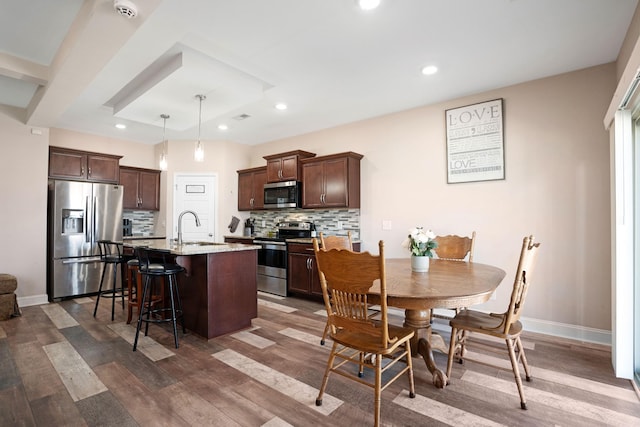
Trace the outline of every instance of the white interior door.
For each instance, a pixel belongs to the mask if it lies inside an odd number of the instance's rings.
[[[188,213],[182,217],[182,236],[184,241],[216,241],[217,192],[217,174],[176,174],[174,181],[173,237],[177,238],[179,215],[187,209],[196,212],[202,225],[197,228],[195,217]]]

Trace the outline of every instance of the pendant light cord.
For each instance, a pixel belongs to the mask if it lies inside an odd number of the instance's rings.
[[[160,114],[160,118],[161,116],[164,121],[164,123],[162,126],[162,142],[166,143],[167,139],[166,137],[167,131],[167,120],[169,117],[169,115],[167,114]]]
[[[199,95],[199,114],[198,133],[198,141],[200,144],[201,138],[201,115],[202,105],[203,95]]]

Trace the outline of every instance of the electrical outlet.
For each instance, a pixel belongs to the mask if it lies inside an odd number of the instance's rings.
[[[392,221],[390,220],[383,220],[382,223],[382,229],[385,230],[392,230]]]
[[[341,229],[342,231],[343,225],[342,221],[337,221],[337,227],[340,231]]]
[[[266,225],[266,221],[264,220],[262,220],[261,225],[263,227],[267,226]]]

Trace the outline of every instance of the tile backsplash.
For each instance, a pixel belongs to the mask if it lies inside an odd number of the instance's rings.
[[[255,228],[254,232],[258,235],[265,235],[270,231],[275,231],[277,223],[284,221],[306,221],[313,222],[316,226],[317,231],[333,235],[346,235],[349,230],[354,240],[360,240],[360,209],[317,209],[309,210],[284,209],[280,210],[252,211],[249,217],[254,220]],[[243,224],[240,224],[239,231],[242,232]],[[265,225],[261,226],[263,220]]]
[[[124,210],[123,213],[123,219],[130,219],[132,222],[132,232],[134,236],[146,236],[153,235],[155,228],[155,224],[154,211]]]
[[[250,218],[254,220],[255,228],[255,234],[263,236],[270,231],[275,231],[278,223],[284,221],[306,221],[313,222],[316,226],[317,231],[332,235],[346,235],[349,230],[354,240],[360,240],[360,209],[316,209],[310,210],[290,209],[277,210],[251,211]],[[154,234],[155,228],[155,211],[123,210],[123,218],[132,220],[132,232],[134,236],[149,236]],[[243,223],[239,223],[237,234],[243,234]],[[261,226],[264,220],[265,225]]]

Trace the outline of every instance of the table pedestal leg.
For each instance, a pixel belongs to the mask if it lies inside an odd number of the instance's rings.
[[[432,347],[446,352],[446,347],[444,341],[441,336],[432,333],[430,322],[430,310],[412,310],[406,309],[405,316],[404,326],[410,327],[415,330],[415,335],[411,342],[413,356],[420,354],[423,358],[427,367],[433,376],[433,384],[438,388],[444,388],[447,382],[447,378],[444,372],[436,366],[432,351]]]

